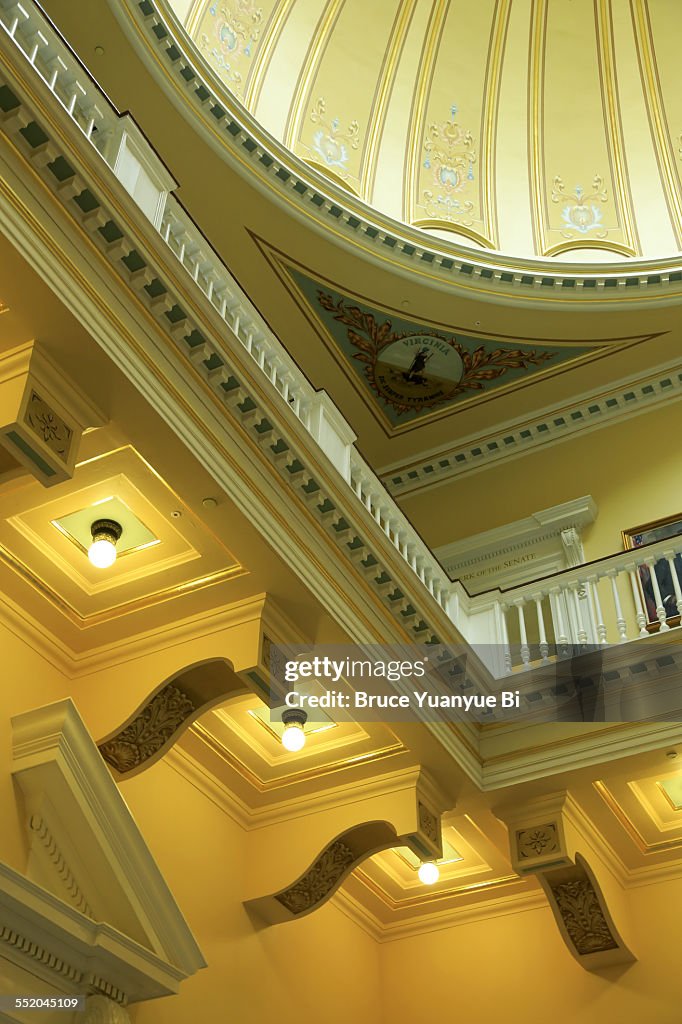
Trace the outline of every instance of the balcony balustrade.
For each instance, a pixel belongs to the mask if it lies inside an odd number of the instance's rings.
[[[676,557],[682,553],[682,541],[668,540],[633,551],[622,552],[506,591],[491,591],[472,598],[458,581],[453,582],[356,449],[354,433],[324,391],[316,391],[249,300],[213,248],[172,193],[177,184],[131,117],[118,113],[38,7],[29,0],[20,3],[0,0],[0,43],[6,56],[27,62],[93,149],[93,156],[105,162],[131,196],[184,271],[190,287],[198,288],[229,329],[217,343],[227,353],[236,342],[249,355],[277,416],[295,416],[346,483],[350,502],[361,522],[373,521],[387,538],[401,562],[408,567],[425,601],[434,600],[471,646],[490,651],[483,659],[496,679],[547,663],[556,648],[630,643],[651,635],[679,629],[682,593]],[[225,376],[223,364],[207,372]]]

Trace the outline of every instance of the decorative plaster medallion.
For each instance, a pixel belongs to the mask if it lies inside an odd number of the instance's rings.
[[[440,845],[440,836],[439,821],[438,817],[429,810],[421,801],[418,806],[419,824],[420,830],[431,840],[437,845]]]
[[[67,463],[73,432],[72,428],[60,417],[54,411],[34,390],[31,394],[26,410],[25,421],[31,430],[62,462]]]
[[[551,823],[517,831],[516,835],[517,849],[519,860],[542,857],[548,854],[559,851],[558,834],[556,824]]]

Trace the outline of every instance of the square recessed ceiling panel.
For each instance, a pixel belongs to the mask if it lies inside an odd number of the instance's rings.
[[[680,774],[666,779],[659,782],[659,786],[672,805],[674,810],[678,811],[682,811],[682,774]]]
[[[84,508],[51,521],[52,525],[73,542],[85,554],[91,542],[91,524],[98,519],[114,520],[122,527],[122,533],[116,547],[118,557],[159,544],[160,540],[119,497],[106,497]]]
[[[56,486],[48,495],[40,485],[23,485],[3,496],[4,518],[0,518],[0,557],[79,628],[104,623],[172,598],[182,598],[187,606],[191,596],[245,573],[236,558],[133,447],[126,445],[79,464],[73,480]],[[114,565],[104,571],[93,566],[88,559],[92,522],[99,518],[116,520],[123,528]],[[193,612],[199,612],[205,603],[198,598],[192,605]]]

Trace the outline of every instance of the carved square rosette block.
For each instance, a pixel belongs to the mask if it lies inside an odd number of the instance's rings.
[[[104,422],[103,416],[35,342],[30,342],[4,354],[0,360],[0,443],[44,485],[50,486],[72,477],[82,433],[85,428],[100,425]]]
[[[510,834],[510,849],[512,864],[515,871],[521,875],[540,872],[549,868],[572,864],[572,852],[568,846],[564,827],[563,812],[566,794],[555,795],[526,803],[522,806],[509,810],[498,812],[498,816],[508,825]]]

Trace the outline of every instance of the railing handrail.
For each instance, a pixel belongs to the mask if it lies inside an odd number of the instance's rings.
[[[313,416],[313,405],[324,393],[316,390],[237,282],[220,256],[171,189],[176,186],[152,145],[129,114],[121,114],[34,0],[0,0],[0,24],[110,169],[116,172],[118,149],[113,143],[120,140],[133,123],[136,147],[147,147],[146,165],[158,168],[163,204],[153,217],[145,210],[162,239],[222,317],[269,382],[325,453]],[[453,584],[438,561],[377,476],[354,447],[354,434],[349,449],[345,478],[351,492],[380,525],[400,557],[447,613]],[[331,399],[326,403],[342,433],[353,434]],[[180,253],[175,244],[179,230],[186,236]],[[88,79],[85,86],[72,76],[74,68]],[[190,270],[191,256],[198,253],[205,258],[202,265],[196,259]],[[361,483],[360,494],[352,483],[353,475]],[[214,285],[219,278],[223,292]]]

